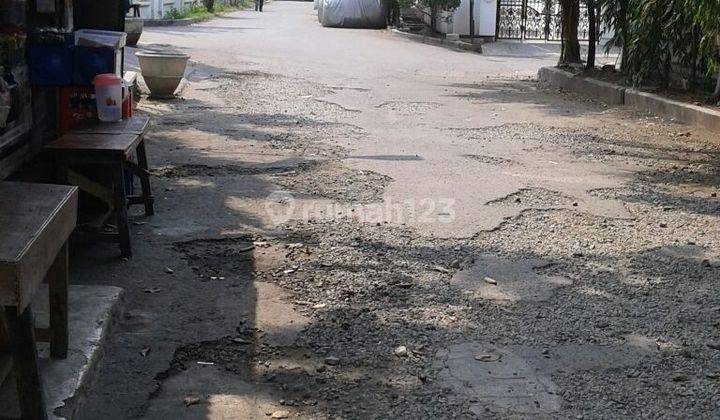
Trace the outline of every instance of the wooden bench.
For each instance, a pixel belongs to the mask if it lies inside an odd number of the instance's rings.
[[[50,355],[55,358],[66,358],[68,349],[68,250],[67,241],[76,224],[78,191],[76,187],[55,185],[8,182],[0,182],[0,303],[4,308],[4,315],[0,317],[0,345],[14,368],[23,418],[46,418],[41,380],[39,376],[35,336],[41,341],[50,341]],[[43,279],[47,280],[49,292],[50,326],[44,329],[35,329],[30,304]],[[0,371],[7,370],[0,366]]]
[[[55,162],[58,182],[74,185],[104,202],[108,205],[109,211],[96,222],[99,231],[92,233],[95,238],[119,243],[122,257],[132,257],[127,209],[127,205],[144,204],[145,216],[154,215],[154,199],[151,192],[144,137],[149,127],[149,118],[134,117],[116,123],[96,123],[84,128],[74,130],[45,146],[45,150],[51,153]],[[111,182],[104,182],[84,175],[73,169],[82,166],[100,167],[102,173],[111,173]],[[124,174],[127,169],[140,179],[142,194],[128,196],[126,192]],[[101,229],[111,215],[115,215],[116,229],[112,232],[106,232]],[[136,152],[137,162],[133,161],[132,156]]]

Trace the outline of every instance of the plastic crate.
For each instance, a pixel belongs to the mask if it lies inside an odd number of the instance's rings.
[[[76,46],[74,50],[73,83],[77,85],[90,85],[97,74],[114,73],[120,76],[121,66],[121,50],[117,50],[110,48],[94,48],[90,47]]]
[[[72,44],[54,43],[31,44],[28,49],[29,73],[31,84],[35,85],[56,86],[63,86],[72,84],[73,76],[73,48]]]

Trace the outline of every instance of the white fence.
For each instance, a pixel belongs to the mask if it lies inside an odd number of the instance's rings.
[[[133,4],[140,4],[140,14],[143,19],[161,19],[165,17],[166,13],[173,9],[182,10],[193,5],[203,5],[202,0],[134,0]],[[215,0],[216,4],[226,3],[225,1]]]

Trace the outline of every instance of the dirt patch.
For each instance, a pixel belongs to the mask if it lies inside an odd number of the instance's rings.
[[[462,156],[484,164],[488,164],[492,165],[503,166],[516,164],[518,163],[513,160],[497,156],[484,155],[472,154],[466,154]]]
[[[213,239],[201,239],[176,243],[173,247],[184,255],[182,257],[201,281],[221,281],[232,278],[252,278],[255,266],[254,255],[255,246],[253,237],[247,236]]]
[[[506,143],[516,143],[528,151],[545,150],[547,151],[560,148],[568,150],[579,159],[596,162],[621,162],[627,164],[646,166],[653,165],[659,162],[684,162],[709,163],[718,161],[717,151],[715,147],[696,142],[686,142],[688,133],[678,133],[677,138],[682,140],[660,143],[652,132],[630,134],[610,129],[597,129],[558,127],[532,123],[514,123],[480,128],[452,128],[446,129],[462,139],[483,144]]]
[[[363,203],[370,203],[382,201],[384,190],[392,181],[390,177],[368,170],[359,170],[347,168],[339,162],[328,162],[321,165],[315,165],[303,171],[290,172],[282,175],[275,176],[273,181],[278,184],[298,193],[327,198],[342,202]]]
[[[720,111],[720,104],[711,101],[712,93],[714,85],[708,80],[703,84],[701,80],[699,91],[693,93],[676,88],[664,88],[645,86],[640,87],[641,91],[652,93],[674,100],[697,106],[702,106],[715,111]],[[584,70],[580,75],[593,78],[612,83],[625,86],[629,88],[637,88],[628,83],[623,74],[612,69],[605,70],[605,69]]]
[[[699,214],[713,215],[720,213],[720,191],[719,184],[715,180],[719,178],[713,173],[702,172],[698,173],[690,173],[686,171],[669,168],[661,171],[653,170],[641,172],[636,179],[628,183],[623,188],[613,188],[590,190],[589,194],[599,198],[620,201],[629,206],[651,206],[663,209],[665,211],[684,211]]]
[[[255,113],[271,113],[281,109],[283,114],[316,116],[326,121],[337,121],[350,119],[357,114],[357,110],[351,110],[322,98],[335,92],[332,88],[306,80],[296,79],[278,75],[262,74],[258,75],[248,74],[239,75],[232,73],[225,73],[214,78],[220,84],[215,90],[216,94],[225,100],[228,105]]]

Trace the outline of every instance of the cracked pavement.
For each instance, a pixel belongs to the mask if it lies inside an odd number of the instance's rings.
[[[320,419],[418,418],[717,418],[720,414],[720,297],[719,148],[717,135],[561,93],[539,90],[532,79],[538,68],[556,62],[552,55],[529,57],[457,52],[396,38],[386,32],[321,28],[309,2],[272,2],[262,14],[245,11],[189,27],[146,28],[140,47],[171,45],[190,54],[193,60],[181,100],[140,102],[139,112],[151,117],[153,126],[147,138],[156,202],[155,217],[132,216],[134,259],[120,262],[112,245],[79,246],[73,256],[73,281],[124,287],[124,313],[113,327],[101,365],[83,403],[80,418],[297,418]]]

